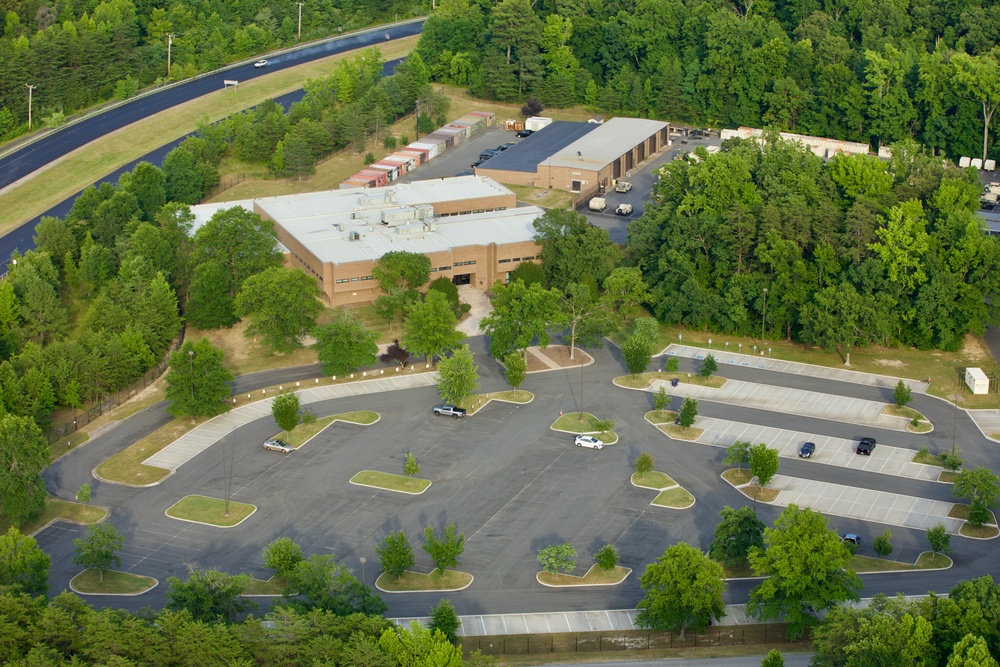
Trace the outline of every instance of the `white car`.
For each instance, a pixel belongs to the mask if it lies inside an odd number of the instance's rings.
[[[574,444],[577,446],[595,449],[602,449],[604,445],[604,442],[592,436],[586,435],[580,435],[575,437]]]
[[[283,453],[289,453],[295,450],[294,448],[282,440],[275,438],[266,440],[263,444],[263,449],[271,451],[275,451]]]
[[[263,59],[259,60],[254,63],[254,67],[259,69],[262,68],[266,68],[269,64],[267,60],[266,59]]]

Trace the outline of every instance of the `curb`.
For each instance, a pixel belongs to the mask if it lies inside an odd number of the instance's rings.
[[[459,588],[433,589],[427,589],[408,591],[394,591],[383,588],[379,586],[378,581],[385,573],[380,574],[376,579],[374,583],[375,588],[380,591],[389,594],[423,593],[450,592],[461,591],[470,587],[474,581],[475,577],[470,573],[455,570],[451,570],[462,574],[466,574],[471,578],[466,585]],[[413,573],[417,575],[422,573]],[[406,572],[413,572],[408,570]]]
[[[536,580],[539,584],[548,588],[558,589],[565,588],[589,588],[615,586],[622,584],[630,575],[634,570],[631,568],[625,568],[627,571],[621,579],[616,582],[592,584],[548,584],[541,581],[540,576],[544,571],[536,573]],[[587,576],[585,573],[584,577],[574,577],[582,580]],[[595,565],[590,568],[587,574],[597,566]],[[573,575],[563,575],[566,576],[575,576]]]
[[[433,482],[430,480],[424,480],[429,482],[427,486],[421,491],[417,492],[405,491],[363,483],[353,481],[353,476],[348,483],[356,486],[369,488],[396,493],[400,493],[408,495],[421,495],[427,491],[432,486]],[[375,473],[379,471],[371,471]]]
[[[84,570],[73,577],[69,582],[69,586],[72,591],[80,595],[110,597],[134,597],[145,594],[158,586],[159,580],[154,577],[149,577],[145,575],[134,575],[132,576],[143,577],[147,579],[151,579],[153,583],[149,588],[137,593],[94,593],[81,591],[74,586],[72,582],[78,576],[88,570]],[[132,574],[115,570],[109,570],[126,574]]]

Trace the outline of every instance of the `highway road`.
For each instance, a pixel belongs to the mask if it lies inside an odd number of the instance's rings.
[[[225,79],[247,80],[275,71],[350,50],[381,44],[388,39],[397,39],[419,34],[423,24],[423,18],[412,21],[368,30],[340,37],[268,58],[269,66],[265,69],[256,69],[250,62],[226,68],[141,97],[66,127],[0,159],[0,189],[9,185],[92,141],[137,121],[198,97],[221,89]],[[14,249],[22,254],[33,247],[32,237],[39,215],[0,239],[0,257],[5,265]],[[121,173],[131,170],[141,160],[160,165],[163,157],[186,137],[182,137],[138,159],[96,182],[116,182]],[[41,216],[64,217],[70,209],[79,192],[45,212]],[[303,92],[299,90],[277,100],[286,106],[301,98]],[[386,73],[391,73],[401,59],[386,64]]]
[[[137,598],[91,598],[92,603],[133,609],[163,605],[166,576],[184,577],[185,563],[266,577],[260,552],[269,540],[287,534],[309,553],[332,553],[360,576],[359,557],[377,563],[374,547],[389,530],[405,529],[414,543],[418,565],[430,564],[419,548],[420,528],[455,521],[467,538],[461,567],[477,578],[468,590],[447,594],[460,614],[506,613],[633,608],[642,595],[636,574],[617,587],[551,592],[535,583],[536,552],[547,544],[571,541],[585,560],[604,543],[615,543],[623,561],[639,572],[678,540],[706,548],[722,507],[748,504],[749,500],[719,480],[724,449],[669,440],[641,419],[652,403],[652,394],[610,387],[610,379],[625,372],[616,348],[593,351],[596,361],[591,367],[531,375],[523,387],[536,395],[529,405],[494,404],[467,420],[436,419],[429,413],[437,392],[428,388],[338,399],[309,406],[320,416],[355,409],[375,409],[383,419],[371,428],[335,425],[306,447],[285,457],[261,450],[260,442],[277,431],[270,416],[239,428],[226,439],[227,468],[234,499],[258,504],[258,512],[239,528],[218,529],[166,519],[162,511],[188,492],[222,497],[222,447],[211,446],[154,488],[134,489],[94,481],[90,473],[97,464],[166,421],[161,404],[148,409],[56,462],[44,475],[51,493],[69,500],[83,482],[92,484],[95,504],[111,508],[110,522],[127,537],[122,569],[159,578],[162,585]],[[954,537],[952,570],[864,575],[864,594],[947,592],[957,581],[987,574],[1000,575],[993,542]],[[782,474],[944,500],[951,496],[946,485],[783,458]],[[649,494],[627,483],[633,458],[643,450],[652,452],[658,465],[697,497],[697,505],[684,512],[651,508]],[[595,451],[572,447],[567,438],[548,429],[560,411],[574,411],[585,398],[584,408],[615,420],[622,443]],[[425,495],[411,499],[352,486],[347,480],[360,469],[400,470],[404,453],[413,451],[433,485]],[[701,415],[816,432],[843,438],[856,437],[856,425],[702,401]],[[748,368],[725,367],[726,377],[766,384],[794,386],[870,400],[887,400],[890,390]],[[84,529],[59,522],[38,534],[39,544],[52,556],[51,593],[58,593],[79,570],[71,564],[73,541]],[[1000,456],[962,412],[955,429],[967,463],[1000,468]],[[392,617],[424,616],[442,594],[384,595]],[[917,435],[870,429],[881,443],[938,448],[950,447],[950,427],[939,434]],[[924,532],[893,526],[894,558],[911,562],[927,547]],[[470,339],[480,367],[483,391],[503,389],[505,384],[497,365],[487,358],[483,337]],[[314,376],[316,367],[272,371],[241,379],[239,390]],[[883,525],[830,516],[833,530],[863,534],[866,554]],[[912,404],[937,424],[952,424],[951,404],[920,394]],[[725,602],[743,603],[755,581],[730,581]],[[770,525],[782,508],[758,503],[758,514]],[[694,370],[695,363],[684,359],[681,370]],[[370,585],[378,565],[368,568]]]

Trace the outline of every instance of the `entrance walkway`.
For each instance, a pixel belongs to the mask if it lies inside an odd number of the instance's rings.
[[[241,426],[271,414],[272,397],[233,409],[198,426],[143,462],[143,464],[175,471],[182,465]],[[385,376],[378,379],[338,384],[306,389],[295,392],[303,405],[336,398],[429,386],[435,385],[435,373]]]
[[[727,364],[749,367],[778,372],[809,376],[832,380],[879,387],[894,388],[900,379],[915,393],[925,393],[929,383],[915,380],[808,364],[781,360],[721,349],[708,349],[677,344],[671,344],[657,356],[669,355],[702,360],[709,353],[713,354],[720,367]]]
[[[482,333],[479,328],[481,320],[492,312],[492,305],[484,290],[477,289],[469,285],[458,286],[459,299],[463,303],[468,303],[471,307],[468,317],[459,322],[456,329],[463,332],[468,336],[476,336]]]
[[[779,386],[727,379],[725,385],[719,389],[682,382],[676,387],[672,387],[668,381],[656,380],[647,390],[656,393],[661,387],[670,395],[693,398],[771,411],[837,421],[861,424],[881,428],[905,431],[909,420],[905,418],[880,414],[888,404],[879,402]]]
[[[856,441],[714,418],[698,417],[695,427],[705,430],[696,442],[725,448],[737,441],[747,441],[755,444],[761,442],[778,451],[780,456],[788,458],[798,458],[798,447],[805,442],[816,443],[816,450],[809,460],[818,463],[927,481],[936,481],[943,470],[940,466],[926,465],[911,462],[915,452],[910,449],[878,444],[870,456],[862,456],[855,453]]]

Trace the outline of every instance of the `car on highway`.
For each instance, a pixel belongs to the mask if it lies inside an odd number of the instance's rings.
[[[267,439],[263,444],[263,449],[270,451],[275,451],[286,454],[294,451],[294,448],[284,441],[277,438]]]
[[[815,451],[816,445],[812,442],[804,442],[800,447],[797,455],[801,458],[810,458]]]
[[[872,453],[876,445],[876,439],[869,437],[862,437],[856,447],[856,454],[870,456]]]
[[[463,408],[458,407],[452,404],[442,404],[434,406],[433,410],[434,416],[447,416],[449,415],[456,419],[462,417],[466,417],[467,411]]]
[[[575,446],[585,447],[595,449],[602,449],[604,445],[604,442],[592,436],[586,435],[580,435],[575,437],[574,442]]]
[[[259,60],[254,63],[254,67],[258,69],[265,68],[267,67],[269,63],[266,59],[262,59],[260,60]]]
[[[520,131],[516,132],[515,136],[519,138],[525,138],[531,136],[534,132],[534,130],[525,129]]]

